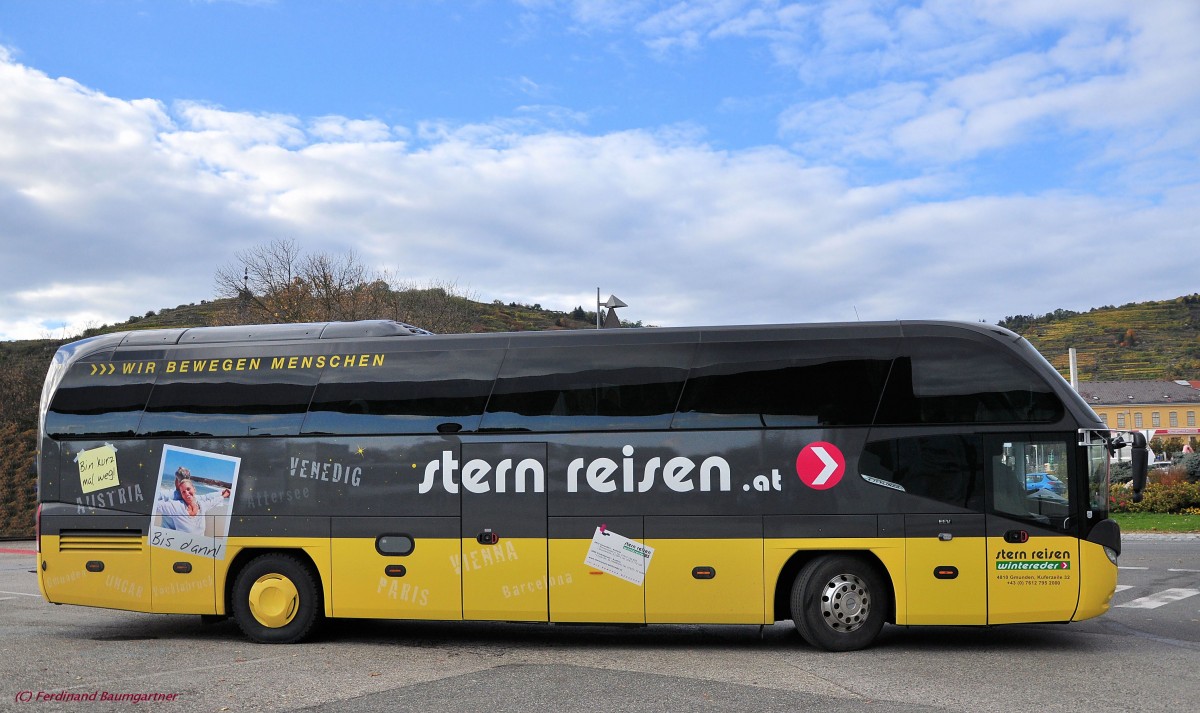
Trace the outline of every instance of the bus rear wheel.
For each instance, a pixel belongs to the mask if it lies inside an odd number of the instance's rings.
[[[283,554],[266,554],[255,558],[242,569],[234,582],[232,608],[236,622],[247,637],[259,643],[297,643],[309,635],[320,618],[323,609],[319,587],[309,570],[294,556]]]
[[[871,645],[880,633],[889,608],[886,581],[874,567],[859,558],[836,555],[820,557],[809,562],[800,570],[793,584],[790,601],[792,618],[799,633],[811,645],[829,651],[848,651],[861,649]]]

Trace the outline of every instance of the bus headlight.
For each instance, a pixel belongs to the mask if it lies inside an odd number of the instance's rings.
[[[1113,565],[1117,565],[1118,561],[1118,555],[1116,551],[1110,547],[1104,546],[1103,549],[1106,555]]]

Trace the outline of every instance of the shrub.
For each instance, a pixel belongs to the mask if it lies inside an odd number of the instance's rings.
[[[1148,483],[1163,485],[1175,485],[1186,481],[1183,470],[1179,468],[1172,467],[1166,470],[1156,469],[1150,472],[1148,479]]]
[[[1132,501],[1132,491],[1123,485],[1114,485],[1110,493],[1110,509],[1115,512],[1147,512],[1172,514],[1183,512],[1191,508],[1200,508],[1200,483],[1184,482],[1174,482],[1170,483],[1154,483],[1147,486],[1143,493],[1143,500],[1137,504]]]
[[[1187,480],[1192,483],[1200,482],[1200,453],[1190,453],[1182,456],[1178,464],[1184,473]]]

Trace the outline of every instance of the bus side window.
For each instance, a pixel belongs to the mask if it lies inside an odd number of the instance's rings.
[[[281,348],[273,355],[269,353],[250,359],[245,351],[234,348],[181,349],[168,355],[168,366],[159,376],[148,402],[139,429],[141,436],[224,437],[298,435],[317,380],[317,371],[312,368],[267,368],[276,359],[282,361],[296,355],[310,356],[311,349]],[[246,368],[248,362],[261,362],[259,368]]]
[[[482,419],[481,429],[497,431],[665,430],[671,422],[694,350],[693,344],[665,343],[661,344],[570,347],[514,347],[509,350]],[[563,364],[574,365],[571,370],[563,371]]]
[[[983,508],[981,441],[977,436],[939,435],[891,439],[872,442],[867,444],[860,466],[865,475],[894,483],[902,487],[905,492],[959,507],[981,512]]]
[[[1020,477],[1014,470],[1004,463],[1001,456],[992,456],[992,489],[993,507],[995,511],[1001,514],[1015,515],[1026,519],[1031,516],[1025,496],[1025,487],[1020,481]]]
[[[441,432],[471,432],[477,429],[504,354],[504,349],[476,350],[433,350],[405,349],[384,353],[384,365],[367,371],[326,369],[314,394],[302,431],[306,434],[429,434]]]
[[[890,366],[892,346],[890,342],[865,340],[847,341],[820,340],[782,342],[716,342],[701,345],[687,382],[672,429],[803,427],[843,425],[869,425],[873,419]]]
[[[1013,354],[988,348],[986,344],[955,338],[925,338],[905,343],[908,353],[895,360],[875,424],[895,425],[969,423],[1044,423],[1057,421],[1063,415],[1064,407],[1047,382]]]
[[[46,434],[53,437],[73,438],[90,437],[131,437],[137,430],[145,404],[150,395],[154,382],[154,372],[126,373],[121,361],[109,362],[114,353],[109,351],[89,356],[73,365],[55,393],[46,418]]]
[[[1063,529],[1069,526],[1070,477],[1069,449],[1066,441],[1029,438],[1004,441],[991,454],[991,511],[999,515]]]

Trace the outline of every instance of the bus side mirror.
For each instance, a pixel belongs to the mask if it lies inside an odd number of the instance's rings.
[[[1146,486],[1148,467],[1148,451],[1146,437],[1140,432],[1134,431],[1131,454],[1132,487],[1133,491],[1132,500],[1136,503],[1142,500],[1143,491]]]

